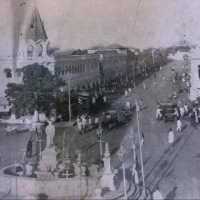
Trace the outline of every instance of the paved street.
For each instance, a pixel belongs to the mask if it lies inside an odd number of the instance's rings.
[[[198,170],[200,166],[200,152],[199,148],[200,139],[199,130],[194,130],[189,124],[187,117],[182,120],[188,126],[181,133],[177,133],[176,128],[176,122],[156,121],[156,114],[157,100],[167,101],[168,92],[172,93],[175,89],[178,95],[179,90],[186,87],[180,80],[174,85],[171,79],[171,67],[174,66],[180,75],[182,62],[175,61],[156,73],[158,78],[150,77],[144,81],[148,87],[146,91],[142,87],[142,83],[137,86],[135,91],[128,97],[134,106],[135,99],[143,99],[145,109],[140,112],[140,121],[141,131],[145,134],[145,139],[143,147],[143,155],[146,186],[152,191],[158,184],[162,193],[167,199],[199,198],[200,177]],[[75,151],[82,149],[82,162],[89,164],[96,163],[99,159],[99,143],[96,136],[96,129],[79,136],[76,126],[69,128],[56,128],[55,144],[62,149],[63,134],[66,130],[65,146],[69,149],[70,157],[75,158]],[[126,161],[127,175],[132,167],[131,139],[129,136],[132,127],[136,139],[138,139],[137,132],[137,127],[136,114],[134,113],[132,121],[119,128],[112,130],[105,134],[103,140],[108,142],[112,156],[112,168],[120,167],[121,164],[117,155],[117,152],[121,143],[128,153]],[[3,129],[6,125],[1,125],[1,132],[0,136],[2,157],[1,165],[4,166],[9,164],[13,164],[15,160],[20,161],[22,157],[21,149],[25,149],[29,137],[32,136],[34,140],[34,154],[38,152],[38,145],[35,141],[35,133],[31,132],[18,135],[9,135],[8,137]],[[169,150],[168,137],[169,128],[172,128],[175,134],[176,142],[173,150]],[[127,97],[122,96],[121,98],[115,100],[112,105],[113,109],[121,104],[125,104]],[[187,93],[183,93],[177,98],[184,102],[188,102]],[[165,75],[166,81],[162,80],[162,75]],[[158,84],[154,87],[154,81]],[[45,142],[41,145],[45,148]],[[139,161],[139,155],[137,151],[138,159]],[[43,139],[46,139],[44,134]],[[32,160],[36,159],[33,156]]]
[[[156,114],[157,100],[160,99],[166,102],[169,91],[172,95],[173,90],[179,91],[179,89],[187,87],[180,81],[174,85],[170,79],[171,71],[171,67],[174,66],[180,75],[181,66],[181,62],[176,61],[158,72],[156,80],[158,84],[157,86],[153,86],[154,78],[149,78],[145,82],[149,89],[144,90],[140,84],[137,88],[136,93],[137,99],[142,98],[147,108],[140,113],[140,120],[141,132],[145,134],[145,139],[143,147],[143,155],[146,187],[152,191],[158,184],[161,192],[166,199],[192,199],[199,198],[199,188],[200,184],[198,171],[200,163],[199,148],[198,148],[200,140],[199,130],[195,130],[189,125],[187,117],[182,120],[187,126],[180,134],[176,130],[176,122],[172,122],[156,121]],[[130,130],[132,127],[137,138],[137,125],[135,117],[134,117],[130,126],[125,129],[126,133],[126,137],[123,139],[122,143],[127,152],[130,152],[131,148]],[[169,128],[172,128],[175,134],[175,146],[173,150],[169,150],[168,137]],[[126,163],[127,171],[131,170],[132,160],[132,153],[127,159]],[[180,99],[183,103],[188,102],[187,95],[184,93],[180,95]],[[113,166],[117,166],[120,162],[116,154],[113,159]],[[163,82],[160,75],[165,75],[166,81]],[[139,160],[139,153],[138,156],[138,161]]]

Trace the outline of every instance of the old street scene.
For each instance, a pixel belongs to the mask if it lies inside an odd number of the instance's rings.
[[[200,151],[199,147],[200,139],[200,53],[198,29],[199,25],[199,1],[180,0],[116,1],[99,0],[93,1],[56,0],[2,0],[0,7],[1,18],[0,23],[0,104],[0,199],[35,199],[39,200],[56,199],[124,199],[128,200],[137,199],[200,199]]]

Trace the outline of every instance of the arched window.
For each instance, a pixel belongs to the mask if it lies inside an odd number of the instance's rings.
[[[33,49],[34,49],[32,45],[29,45],[27,49],[27,57],[33,57]]]
[[[41,57],[42,55],[43,50],[43,46],[40,44],[38,48],[38,56]]]

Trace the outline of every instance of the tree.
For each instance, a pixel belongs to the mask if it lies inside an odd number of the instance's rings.
[[[15,113],[18,116],[24,115],[28,113],[33,113],[35,109],[40,112],[44,112],[48,115],[51,109],[55,107],[55,100],[57,96],[61,94],[60,89],[61,87],[65,86],[65,82],[57,76],[52,74],[47,68],[42,65],[36,63],[34,64],[23,67],[23,74],[22,83],[18,84],[14,83],[8,83],[6,91],[5,91],[8,101],[13,105]]]

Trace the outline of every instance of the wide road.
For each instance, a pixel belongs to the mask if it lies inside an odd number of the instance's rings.
[[[174,85],[172,81],[172,67],[173,65],[180,76],[181,74],[181,67],[184,62],[178,61],[174,61],[163,69],[158,72],[156,79],[151,77],[144,81],[148,88],[144,90],[141,83],[136,89],[135,95],[132,99],[132,104],[134,104],[134,99],[143,99],[145,108],[144,110],[140,112],[140,127],[145,136],[144,144],[142,148],[144,165],[145,180],[146,186],[152,192],[156,186],[159,186],[161,192],[164,198],[169,199],[200,199],[200,176],[199,172],[200,162],[200,152],[199,148],[200,138],[200,131],[191,127],[187,116],[182,119],[183,123],[188,126],[179,134],[176,130],[176,122],[172,122],[156,121],[156,114],[157,100],[160,99],[167,102],[168,93],[172,93],[174,89],[178,93],[179,90],[188,87],[180,80]],[[137,131],[137,123],[135,115],[132,122],[124,131],[126,131],[126,135],[121,143],[127,152],[126,167],[126,171],[130,176],[129,172],[132,168],[133,157],[131,153],[131,143],[130,130],[133,129],[136,140],[138,140]],[[169,128],[172,128],[175,134],[175,147],[172,149],[169,148],[168,137]],[[120,166],[120,162],[116,152],[112,160],[112,166],[116,167]],[[180,101],[190,103],[187,97],[187,93],[182,93],[179,97]],[[138,161],[140,161],[139,153],[137,148]],[[125,97],[121,98],[121,102],[125,101]],[[161,76],[165,76],[165,81],[162,80]],[[154,80],[158,83],[155,87],[154,85]],[[141,172],[140,174],[140,181],[142,181]]]

